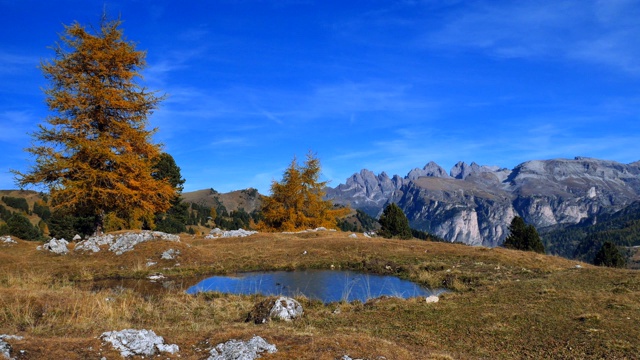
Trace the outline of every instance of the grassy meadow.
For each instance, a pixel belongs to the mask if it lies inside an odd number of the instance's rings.
[[[23,359],[119,359],[120,354],[97,338],[102,332],[129,328],[153,330],[169,344],[179,344],[180,352],[174,355],[163,353],[157,358],[206,359],[210,347],[233,338],[246,340],[257,334],[278,347],[278,353],[262,355],[263,359],[338,359],[344,356],[368,359],[635,359],[640,355],[640,273],[629,270],[599,268],[561,258],[498,248],[492,249],[434,242],[352,238],[342,231],[292,234],[258,234],[247,238],[209,239],[184,235],[180,243],[160,241],[139,244],[135,250],[119,256],[105,250],[95,254],[72,253],[63,257],[36,250],[38,243],[22,241],[12,245],[0,244],[0,334],[21,335],[24,340],[7,340],[13,347],[12,357]],[[205,276],[255,270],[329,269],[333,267],[382,274],[393,274],[433,288],[446,287],[452,291],[441,295],[438,303],[427,304],[424,298],[399,299],[383,298],[365,302],[323,304],[318,301],[298,298],[305,310],[304,317],[293,322],[275,321],[261,325],[244,321],[254,305],[265,298],[259,295],[241,296],[212,293],[186,295],[183,290]],[[167,289],[146,289],[147,276],[157,273],[166,275]],[[171,248],[181,251],[175,260],[160,260],[162,252]],[[137,290],[116,284],[136,281],[141,285]]]

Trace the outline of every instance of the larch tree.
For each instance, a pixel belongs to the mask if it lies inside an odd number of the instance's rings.
[[[17,184],[21,187],[40,184],[49,187],[53,207],[73,215],[94,216],[96,232],[125,228],[153,227],[154,214],[165,211],[169,208],[177,190],[169,181],[154,179],[152,172],[160,153],[160,146],[151,141],[156,129],[147,130],[147,118],[163,99],[137,83],[145,63],[145,52],[136,50],[135,44],[124,38],[120,20],[110,21],[103,16],[99,29],[90,31],[78,23],[66,27],[54,49],[55,59],[41,64],[41,68],[50,85],[44,90],[48,107],[52,113],[33,135],[33,145],[26,150],[35,158],[35,164],[25,174],[15,170]]]
[[[346,215],[349,209],[335,209],[331,201],[324,200],[326,183],[319,180],[321,168],[319,159],[312,153],[308,153],[305,163],[300,167],[295,157],[285,171],[281,182],[273,181],[271,188],[271,196],[263,198],[262,214],[263,218],[258,227],[263,230],[280,231],[290,231],[321,227],[332,228],[336,227],[338,217]]]

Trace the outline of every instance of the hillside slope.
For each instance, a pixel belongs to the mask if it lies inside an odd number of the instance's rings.
[[[23,340],[5,339],[12,347],[10,357],[30,359],[56,359],[120,358],[120,354],[98,338],[105,331],[128,329],[150,329],[181,350],[176,354],[162,353],[162,358],[201,359],[208,357],[209,348],[231,339],[246,340],[257,334],[278,347],[278,352],[264,359],[339,359],[346,355],[352,358],[421,359],[633,359],[640,353],[640,272],[595,267],[556,257],[497,248],[493,249],[435,242],[353,238],[341,232],[315,232],[296,234],[258,234],[250,237],[208,240],[200,236],[183,236],[181,242],[158,241],[139,244],[133,251],[117,256],[107,251],[85,254],[73,252],[65,256],[57,256],[36,250],[36,244],[18,240],[16,244],[0,244],[0,334],[19,335]],[[440,295],[438,303],[429,304],[421,297],[408,299],[380,298],[365,302],[324,304],[298,296],[304,310],[303,318],[291,322],[277,321],[259,325],[244,321],[253,307],[265,298],[259,295],[240,296],[215,293],[188,295],[183,290],[203,279],[192,275],[231,274],[244,271],[267,270],[328,269],[333,268],[399,276],[433,288],[446,287],[451,291]],[[163,259],[161,255],[169,249],[180,250],[176,259]],[[154,284],[145,278],[160,271],[165,277]]]

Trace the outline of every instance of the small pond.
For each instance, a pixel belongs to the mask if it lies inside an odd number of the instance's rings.
[[[248,295],[253,294],[294,296],[302,295],[308,298],[320,300],[325,303],[335,302],[344,300],[349,302],[359,300],[363,302],[383,295],[404,298],[433,295],[445,291],[441,289],[432,290],[420,286],[412,282],[392,276],[385,276],[359,273],[348,271],[320,270],[309,270],[305,271],[284,271],[241,273],[234,276],[216,276],[208,278],[187,289],[187,293],[192,294],[209,291],[216,292]]]

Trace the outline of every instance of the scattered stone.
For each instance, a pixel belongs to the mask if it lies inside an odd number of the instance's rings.
[[[7,235],[8,236],[0,237],[0,243],[7,244],[17,244],[17,241],[13,240],[11,236]]]
[[[345,355],[339,360],[364,360],[362,359],[356,358],[356,359],[349,357],[351,356]]]
[[[306,255],[309,253],[305,250],[302,254],[302,255]]]
[[[354,233],[353,233],[349,235],[349,238],[357,238],[357,235]]]
[[[64,255],[68,253],[69,251],[67,247],[67,245],[70,243],[64,239],[59,239],[53,238],[48,242],[43,245],[43,249],[54,253],[60,255]]]
[[[439,297],[435,295],[431,295],[426,298],[426,303],[435,303],[439,302]]]
[[[149,261],[146,264],[147,267],[149,267],[157,265],[157,262]]]
[[[12,347],[6,342],[3,340],[21,340],[24,338],[20,336],[10,335],[0,335],[0,355],[4,356],[7,359],[14,359],[12,358],[10,352],[11,354]]]
[[[175,259],[179,254],[180,256],[180,252],[179,250],[169,249],[161,254],[161,259],[166,260],[171,260]]]
[[[334,229],[327,229],[324,227],[317,227],[319,228],[312,229],[308,229],[296,232],[286,231],[287,232],[282,232],[282,234],[297,234],[314,232],[323,231],[337,231]]]
[[[377,236],[378,235],[374,232],[364,232],[364,236],[369,238]]]
[[[111,343],[114,348],[119,351],[122,357],[134,356],[135,355],[152,356],[158,351],[173,354],[177,353],[179,349],[178,345],[172,344],[170,345],[164,344],[164,340],[161,336],[157,336],[152,330],[144,330],[127,329],[119,331],[104,332],[100,337],[103,341]]]
[[[78,241],[82,239],[82,237],[78,234],[76,234],[73,238],[72,240],[74,241]]]
[[[363,236],[367,238],[371,238],[371,237],[366,231],[365,233],[364,231]]]
[[[209,234],[205,236],[205,239],[223,238],[240,237],[246,237],[258,233],[257,231],[253,231],[245,230],[241,228],[237,230],[224,231],[218,228],[214,228],[216,229],[211,230]]]
[[[86,251],[99,252],[101,246],[109,245],[109,250],[121,256],[124,252],[132,251],[136,245],[146,241],[161,240],[179,242],[181,238],[177,235],[154,231],[142,231],[140,232],[130,232],[116,235],[110,234],[92,236],[85,240],[78,242],[73,251]]]
[[[266,352],[272,354],[277,352],[276,346],[267,342],[261,336],[255,336],[248,341],[244,341],[232,339],[224,343],[220,343],[210,350],[210,357],[206,360],[230,360],[234,359],[239,360],[253,360],[261,357],[259,353]]]
[[[581,269],[582,267],[582,266],[578,264],[576,265],[575,266],[576,269]]]
[[[164,279],[165,277],[164,275],[160,273],[156,273],[156,274],[149,275],[147,278],[153,282]]]

